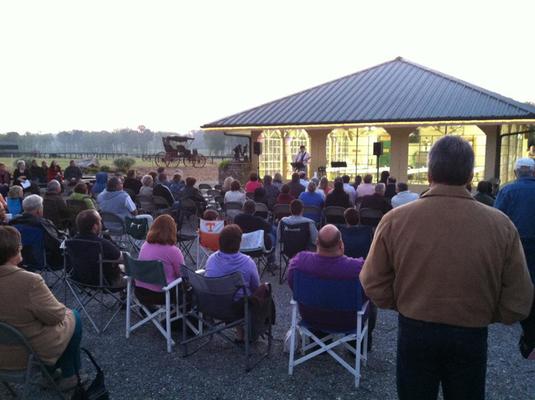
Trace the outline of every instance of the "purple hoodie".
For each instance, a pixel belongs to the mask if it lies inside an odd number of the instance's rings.
[[[205,277],[219,277],[227,275],[237,271],[241,273],[246,287],[247,295],[249,295],[257,289],[259,285],[259,276],[256,264],[250,257],[241,253],[224,253],[220,251],[217,251],[208,258],[205,269]],[[235,295],[235,301],[244,296],[241,291]]]

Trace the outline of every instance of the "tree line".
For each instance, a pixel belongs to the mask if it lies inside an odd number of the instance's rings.
[[[136,130],[132,129],[120,129],[113,131],[89,131],[79,130],[63,131],[55,133],[35,133],[27,132],[23,134],[16,132],[8,132],[0,135],[0,144],[16,144],[21,152],[49,153],[86,152],[113,153],[144,154],[150,154],[164,151],[162,143],[162,137],[176,135],[180,135],[175,132],[153,131],[149,129]],[[245,138],[239,138],[201,131],[193,131],[189,134],[195,139],[187,144],[190,149],[196,148],[205,155],[230,155],[234,147],[238,144],[244,145],[249,141]]]

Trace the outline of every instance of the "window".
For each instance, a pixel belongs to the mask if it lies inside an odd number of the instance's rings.
[[[272,176],[276,173],[280,173],[282,170],[283,155],[282,148],[283,142],[280,130],[266,130],[261,133],[258,139],[262,144],[262,153],[259,158],[259,172],[261,177],[267,174]]]
[[[485,165],[486,137],[485,133],[475,125],[469,125],[465,126],[437,126],[419,127],[414,132],[409,135],[408,166],[408,184],[420,184],[424,185],[428,183],[428,177],[427,158],[432,145],[438,140],[446,135],[456,135],[460,136],[469,142],[474,150],[475,159],[473,183],[476,184],[480,181],[485,179]]]

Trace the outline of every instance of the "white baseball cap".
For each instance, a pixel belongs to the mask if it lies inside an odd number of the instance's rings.
[[[532,170],[535,170],[535,160],[534,160],[530,158],[521,158],[517,160],[515,164],[515,170],[522,168],[528,168]]]

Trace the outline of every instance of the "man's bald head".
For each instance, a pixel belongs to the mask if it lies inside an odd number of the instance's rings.
[[[318,234],[318,240],[317,244],[320,249],[327,252],[334,252],[338,248],[341,241],[341,234],[336,225],[328,224],[321,229]]]

